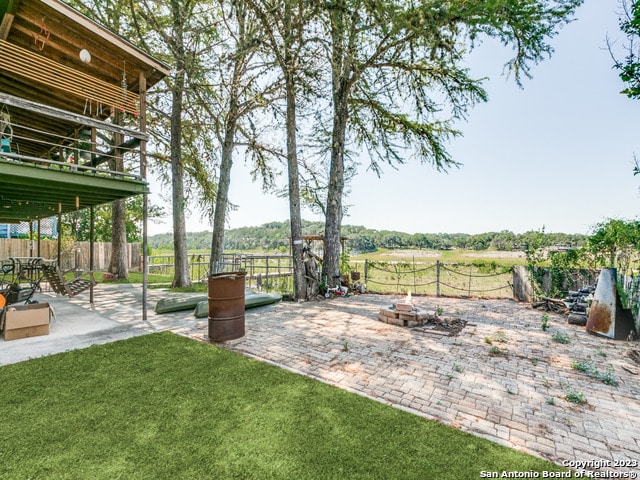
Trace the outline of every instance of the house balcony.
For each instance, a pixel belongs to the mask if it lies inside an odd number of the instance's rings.
[[[170,72],[167,66],[62,2],[55,0],[0,0],[0,223],[31,221],[77,210],[148,192],[146,173],[146,91]]]

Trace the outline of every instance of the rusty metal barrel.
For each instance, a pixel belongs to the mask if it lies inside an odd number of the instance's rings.
[[[212,341],[221,342],[241,338],[245,333],[245,272],[228,272],[211,275],[208,279],[208,336]]]

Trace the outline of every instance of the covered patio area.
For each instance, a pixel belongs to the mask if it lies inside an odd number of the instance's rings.
[[[169,73],[168,66],[59,0],[0,0],[0,198],[0,223],[28,222],[32,225],[44,219],[86,209],[90,210],[93,225],[93,207],[138,195],[143,195],[143,252],[146,252],[147,218],[146,146],[148,141],[146,111],[147,91]],[[91,249],[89,269],[93,270],[93,249]],[[146,272],[141,295],[146,295]],[[58,247],[58,266],[61,261]]]
[[[142,319],[140,313],[142,309],[142,284],[110,284],[100,284],[100,295],[97,294],[93,304],[87,302],[88,292],[72,299],[52,293],[36,293],[33,300],[50,305],[53,313],[49,327],[49,334],[8,341],[0,338],[0,366],[19,362],[38,357],[110,342],[139,335],[173,329],[188,328],[197,328],[201,322],[206,325],[207,319],[196,319],[191,312],[181,312],[156,315],[153,311],[156,302],[167,294],[161,290],[149,290],[147,307],[149,311],[146,321]]]

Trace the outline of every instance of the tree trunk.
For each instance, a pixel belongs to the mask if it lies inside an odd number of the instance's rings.
[[[344,191],[344,160],[346,129],[349,118],[348,101],[351,87],[349,80],[353,72],[352,58],[354,53],[349,50],[354,47],[347,39],[349,32],[345,4],[344,0],[338,0],[338,7],[331,12],[331,28],[332,44],[331,59],[332,79],[333,125],[331,141],[331,159],[325,220],[323,274],[329,287],[339,286],[341,243],[342,206]]]
[[[184,193],[184,174],[181,155],[183,95],[185,80],[185,56],[182,30],[184,23],[181,5],[177,0],[171,0],[171,6],[173,17],[173,32],[176,39],[177,50],[174,82],[172,86],[172,98],[170,150],[172,177],[172,194],[174,249],[174,275],[172,287],[182,287],[191,285],[187,257],[187,246],[185,217],[186,203]]]
[[[220,261],[223,253],[224,233],[225,229],[226,213],[228,205],[228,195],[230,184],[230,178],[233,161],[233,151],[235,144],[234,140],[237,126],[238,105],[236,89],[233,87],[229,107],[227,120],[225,123],[225,135],[222,147],[221,158],[214,216],[210,263],[209,270],[210,274],[219,273],[223,267]]]
[[[172,287],[183,287],[191,284],[188,268],[185,211],[186,203],[184,195],[184,174],[181,159],[181,122],[182,100],[182,87],[176,85],[173,94],[173,103],[171,117],[171,154],[172,188],[173,225],[174,247],[174,274]]]
[[[112,248],[109,268],[109,272],[115,274],[118,279],[128,279],[128,250],[126,236],[126,225],[125,218],[126,202],[123,198],[112,203]]]
[[[126,236],[126,200],[117,200],[112,203],[111,233],[112,247],[109,269],[110,273],[115,274],[118,279],[128,279],[128,254]],[[122,155],[118,153],[113,160],[112,167],[114,171],[124,172],[124,163]],[[118,126],[123,124],[123,115],[116,111],[115,118],[115,122]],[[117,133],[114,136],[114,144],[118,145],[122,143],[123,139],[121,134]]]
[[[233,155],[240,111],[242,84],[243,76],[246,72],[246,58],[247,52],[244,47],[244,42],[246,42],[245,17],[244,7],[239,3],[234,9],[238,30],[233,74],[230,80],[229,90],[229,101],[226,118],[224,125],[224,136],[221,151],[221,156],[215,206],[209,270],[210,274],[219,273],[224,268],[221,262],[224,249],[224,236],[226,224],[226,216],[229,200],[228,196],[230,185],[231,170],[233,165]]]
[[[287,107],[286,116],[287,154],[289,197],[291,240],[293,264],[294,296],[295,300],[308,299],[307,284],[305,274],[305,265],[303,255],[302,224],[300,201],[299,176],[297,153],[296,130],[296,111],[295,88],[292,72],[287,72],[286,87]]]
[[[339,285],[340,279],[335,277],[340,275],[341,235],[342,209],[342,203],[344,191],[344,155],[346,128],[348,117],[348,109],[344,89],[340,88],[334,98],[334,116],[332,136],[330,173],[327,199],[324,240],[323,276],[327,279],[327,285],[333,287]]]

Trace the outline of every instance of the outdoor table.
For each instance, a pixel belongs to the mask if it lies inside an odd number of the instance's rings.
[[[14,266],[12,283],[21,283],[21,281],[25,281],[32,285],[36,284],[39,288],[39,284],[42,278],[42,269],[39,263],[42,261],[42,257],[10,257],[9,260],[14,262]]]

